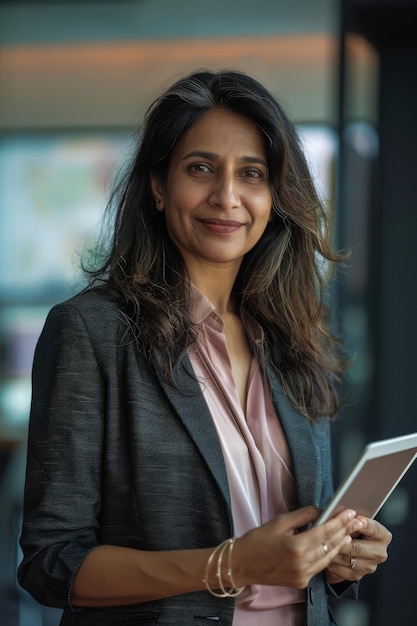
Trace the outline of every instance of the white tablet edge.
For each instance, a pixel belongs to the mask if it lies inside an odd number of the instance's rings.
[[[376,515],[415,460],[417,456],[417,433],[413,433],[407,435],[369,443],[365,447],[362,453],[347,476],[340,485],[327,505],[313,525],[320,525],[329,519],[346,492],[365,464],[368,460],[407,450],[407,449],[416,448],[414,455],[397,478],[393,486],[389,489],[384,498],[374,513]]]

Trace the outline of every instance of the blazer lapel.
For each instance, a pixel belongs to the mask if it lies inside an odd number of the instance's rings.
[[[281,384],[272,368],[268,369],[274,404],[285,434],[292,459],[292,467],[295,483],[297,502],[300,507],[309,505],[316,504],[318,489],[318,459],[311,425],[306,418],[295,410],[286,397]]]
[[[199,383],[195,378],[191,363],[187,355],[183,359],[179,372],[179,389],[161,381],[161,384],[167,396],[195,443],[217,483],[227,506],[230,520],[232,520],[231,507],[231,502],[226,470],[220,442],[209,410],[200,389]]]
[[[216,481],[229,511],[230,520],[232,520],[230,495],[225,465],[220,442],[208,408],[194,375],[190,360],[186,354],[180,367],[179,376],[179,389],[161,381],[161,384],[168,398],[190,435]],[[298,507],[317,504],[318,482],[318,465],[317,452],[311,425],[308,420],[294,409],[287,399],[276,374],[272,368],[268,368],[274,404],[286,437],[292,460],[292,469],[294,477]]]

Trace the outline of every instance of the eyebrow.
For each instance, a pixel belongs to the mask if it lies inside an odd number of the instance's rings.
[[[182,160],[185,160],[193,157],[197,157],[215,161],[219,159],[219,156],[215,153],[210,152],[206,151],[195,150],[190,152],[183,157]],[[260,164],[268,168],[267,162],[263,158],[255,156],[243,156],[241,160],[249,164],[255,163]]]

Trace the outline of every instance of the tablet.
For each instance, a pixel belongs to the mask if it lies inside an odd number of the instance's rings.
[[[351,508],[359,514],[372,518],[376,515],[415,459],[417,455],[417,433],[410,434],[367,444],[353,468],[339,487],[330,501],[317,520],[314,525],[321,524],[344,508]]]

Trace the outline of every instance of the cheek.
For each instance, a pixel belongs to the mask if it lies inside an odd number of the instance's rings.
[[[196,193],[180,181],[179,180],[174,189],[166,195],[166,209],[174,216],[180,216],[185,215],[190,212],[195,202]]]
[[[184,232],[188,230],[187,226],[188,222],[189,211],[187,209],[186,203],[180,195],[170,197],[164,209],[166,227],[169,234],[175,238],[181,237]]]
[[[270,220],[272,216],[272,199],[269,195],[265,195],[265,197],[261,199],[258,198],[257,201],[253,203],[255,215],[258,222],[267,224]]]

